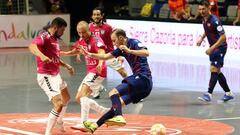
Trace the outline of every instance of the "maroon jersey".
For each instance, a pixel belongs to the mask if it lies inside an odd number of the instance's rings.
[[[56,75],[60,72],[60,48],[59,46],[58,39],[53,36],[51,36],[48,32],[44,32],[40,34],[32,41],[32,44],[36,44],[38,48],[45,56],[49,57],[49,58],[53,61],[49,63],[45,63],[38,57],[36,58],[37,62],[37,72],[41,74],[45,74]]]
[[[104,42],[104,43],[107,47],[106,49],[106,53],[113,51],[114,49],[111,39],[111,37],[112,27],[109,25],[105,23],[103,23],[103,24],[99,26],[93,23],[90,23],[89,26],[90,31],[96,35],[97,36],[101,37]]]
[[[89,39],[88,41],[84,41],[83,39],[79,39],[75,44],[74,46],[75,48],[79,48],[79,46],[82,46],[83,47],[91,53],[98,53],[98,51],[100,48],[105,50],[106,48],[106,47],[103,42],[102,39],[92,34]],[[96,68],[99,62],[99,60],[97,59],[92,58],[87,56],[85,56],[86,63],[87,69],[88,74],[89,72],[93,73],[98,74]],[[99,74],[100,76],[105,78],[106,76],[107,71],[107,67],[105,61],[104,61],[102,66],[102,70],[101,74]]]

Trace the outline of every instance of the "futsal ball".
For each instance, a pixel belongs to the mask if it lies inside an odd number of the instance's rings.
[[[151,127],[150,134],[153,135],[166,135],[166,130],[165,126],[164,126],[161,124],[155,124]]]

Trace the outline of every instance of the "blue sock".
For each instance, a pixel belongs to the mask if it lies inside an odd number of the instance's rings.
[[[122,115],[122,107],[119,95],[117,94],[115,94],[110,97],[110,98],[112,102],[112,107],[115,114],[115,116],[120,115]]]
[[[218,80],[218,73],[216,72],[211,72],[211,76],[209,82],[209,84],[208,93],[212,94],[213,92],[213,90]]]
[[[114,111],[112,107],[107,113],[106,113],[96,122],[98,126],[99,127],[105,123],[105,121],[109,119],[114,117],[115,113],[114,115]]]
[[[230,92],[230,90],[227,83],[225,76],[221,73],[218,75],[218,81],[220,85],[223,89],[225,92]]]

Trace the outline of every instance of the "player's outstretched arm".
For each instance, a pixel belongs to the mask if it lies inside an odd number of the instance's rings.
[[[65,56],[74,56],[80,54],[80,51],[77,49],[75,48],[69,51],[62,51],[61,50],[60,55]]]
[[[133,50],[129,49],[126,45],[121,45],[120,44],[119,49],[127,53],[132,54],[138,56],[148,57],[149,55],[149,51],[146,49],[137,50]]]
[[[73,75],[75,73],[74,68],[70,65],[66,63],[62,60],[60,58],[60,65],[64,67],[68,70],[71,75]]]
[[[110,59],[115,57],[110,53],[105,54],[91,53],[86,50],[87,49],[82,48],[82,54],[84,55],[88,55],[86,56],[90,57],[97,59],[104,60]]]

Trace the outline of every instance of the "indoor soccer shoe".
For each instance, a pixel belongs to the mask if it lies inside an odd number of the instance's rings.
[[[85,128],[84,124],[77,124],[73,126],[70,127],[75,130],[80,130],[82,132],[87,132],[89,131]]]
[[[212,98],[210,94],[208,93],[204,93],[202,97],[198,97],[199,100],[207,102],[211,102]]]
[[[57,128],[62,132],[66,132],[65,128],[64,127],[64,123],[62,122],[56,122],[55,127]]]
[[[224,102],[226,102],[235,98],[234,97],[233,95],[229,95],[225,94],[222,98],[221,100]]]
[[[84,121],[83,123],[85,128],[87,132],[91,132],[93,134],[96,130],[98,128],[97,125],[92,122],[88,121]]]
[[[108,126],[115,126],[113,125],[121,126],[125,126],[126,124],[126,122],[124,118],[122,117],[124,116],[118,115],[120,116],[116,116],[112,118],[105,121],[105,124]]]

